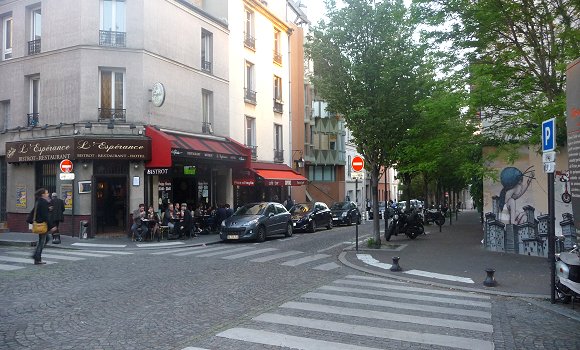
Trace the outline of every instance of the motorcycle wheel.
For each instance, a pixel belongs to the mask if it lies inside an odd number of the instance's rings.
[[[394,223],[391,221],[388,226],[387,230],[385,232],[385,239],[386,241],[390,241],[390,239],[394,231]]]
[[[419,223],[409,231],[408,232],[408,237],[413,240],[417,238],[419,235],[424,234],[424,228],[423,224]]]
[[[557,280],[555,284],[556,294],[556,299],[560,301],[565,304],[569,304],[571,300],[571,296],[564,291],[564,288],[568,288],[564,286]]]

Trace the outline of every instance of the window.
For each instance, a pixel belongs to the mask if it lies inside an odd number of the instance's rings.
[[[9,128],[10,122],[10,102],[11,101],[8,100],[4,101],[0,101],[0,130],[5,130]]]
[[[249,102],[255,104],[256,102],[256,93],[254,89],[254,65],[250,62],[246,61],[245,66],[245,73],[244,81],[245,89],[245,93],[244,97],[246,102]]]
[[[278,113],[283,113],[282,89],[282,81],[280,77],[274,76],[274,89],[273,93],[274,97],[274,105],[273,110]]]
[[[352,168],[351,166],[352,162],[352,157],[350,154],[348,157],[347,167],[346,165],[347,171],[347,175],[350,180]]]
[[[2,32],[3,33],[2,38],[2,60],[12,59],[13,30],[13,20],[11,16],[9,17],[5,17],[2,22],[3,23]]]
[[[308,177],[310,181],[335,181],[336,178],[335,173],[335,167],[331,165],[325,166],[308,166]]]
[[[35,174],[36,184],[35,188],[43,188],[47,189],[49,193],[56,192],[56,182],[58,171],[58,162],[35,162]]]
[[[100,99],[99,120],[108,119],[112,119],[125,120],[126,118],[125,111],[126,113],[124,102],[124,89],[125,91],[124,82],[124,71],[109,69],[102,69],[100,72]]]
[[[201,69],[208,72],[212,73],[213,51],[213,36],[211,32],[202,29],[201,44]]]
[[[255,45],[254,24],[254,14],[251,10],[245,9],[245,13],[246,17],[244,25],[245,25],[244,30],[244,45],[249,48],[254,49],[255,49]]]
[[[35,9],[31,10],[30,14],[31,30],[30,40],[28,43],[28,55],[36,54],[41,52],[41,11],[40,7]]]
[[[28,122],[28,126],[37,126],[39,122],[39,110],[40,88],[40,77],[37,76],[29,78],[29,82],[30,89],[29,96],[29,105]]]
[[[273,58],[274,62],[281,65],[282,64],[281,45],[281,33],[278,29],[274,29],[274,49]]]
[[[284,153],[283,146],[283,142],[282,125],[276,124],[274,126],[274,161],[281,162],[283,162],[284,158],[283,151]]]
[[[253,159],[257,159],[256,133],[256,129],[255,118],[250,117],[246,116],[245,126],[246,130],[245,137],[245,144],[252,149],[252,155]]]
[[[208,90],[202,89],[202,132],[204,133],[213,134],[213,129],[212,125],[213,119],[213,92]]]
[[[126,47],[126,30],[125,26],[126,8],[125,0],[102,0],[101,5],[100,41],[100,45],[105,46]]]

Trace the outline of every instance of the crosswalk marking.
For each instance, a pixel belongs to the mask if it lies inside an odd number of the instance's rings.
[[[308,350],[380,350],[377,348],[373,348],[334,342],[319,340],[283,334],[260,330],[256,330],[247,328],[232,328],[218,334],[216,336],[232,339],[268,345],[284,347],[295,349]]]
[[[296,255],[303,254],[303,252],[299,251],[285,251],[287,252],[283,252],[263,257],[250,260],[250,261],[255,262],[267,262],[273,260]]]
[[[279,249],[273,248],[265,248],[263,249],[259,249],[247,252],[231,255],[224,257],[221,258],[231,260],[260,254],[267,252],[273,251],[277,251]]]
[[[84,258],[71,256],[58,255],[54,254],[47,253],[43,253],[42,256],[44,258],[48,258],[60,260],[77,261],[84,260]],[[28,256],[31,253],[27,252],[8,252],[11,254]]]
[[[388,312],[364,309],[355,309],[351,308],[318,304],[302,302],[287,302],[279,307],[285,308],[317,312],[330,314],[343,315],[382,320],[398,322],[403,322],[442,327],[458,329],[463,329],[488,333],[493,331],[492,325],[488,324],[466,321],[459,321],[440,318],[406,315]]]
[[[402,285],[406,283],[402,281],[393,280],[389,279],[388,280],[384,278],[371,276],[370,276],[349,275],[345,277],[349,279],[361,280],[370,281],[374,281],[392,284],[400,284]]]
[[[152,255],[162,255],[178,253],[182,252],[197,251],[201,249],[207,249],[207,245],[202,245],[198,246],[190,247],[186,248],[170,249],[165,249],[161,251],[158,251],[150,253]]]
[[[314,254],[316,255],[311,255],[282,263],[281,265],[288,266],[296,266],[328,257],[330,256],[326,254]]]
[[[319,288],[319,290],[342,292],[356,293],[379,296],[391,297],[435,303],[445,303],[486,308],[491,308],[491,304],[488,302],[475,301],[471,300],[454,299],[424,295],[417,295],[409,293],[399,293],[383,291],[369,290],[365,290],[356,288],[352,288],[331,286],[324,286]],[[423,290],[423,292],[428,292],[428,290]]]
[[[359,286],[365,286],[386,289],[399,290],[407,292],[412,292],[416,291],[420,292],[424,292],[432,294],[437,294],[454,296],[470,298],[483,299],[490,299],[489,296],[478,295],[473,293],[461,292],[445,290],[436,290],[432,289],[426,290],[423,288],[419,288],[408,286],[401,286],[387,285],[383,283],[365,282],[361,281],[345,280],[337,280],[332,283],[339,284],[345,284]],[[383,282],[387,282],[384,279]],[[389,283],[392,281],[388,281]]]
[[[13,262],[17,263],[32,264],[34,263],[34,260],[31,258],[23,258],[4,256],[0,256],[0,261]],[[45,261],[47,265],[48,264],[53,264],[56,262],[49,261]]]
[[[83,251],[66,251],[62,250],[64,251],[59,251],[59,254],[72,255],[76,256],[91,257],[107,257],[111,255],[109,255],[97,253],[91,253]]]
[[[185,252],[174,254],[177,256],[181,256],[192,255],[200,253],[204,253],[213,252],[231,249],[231,247],[229,246],[213,246],[211,247],[195,247]]]
[[[336,332],[390,339],[433,345],[445,346],[463,349],[484,350],[490,350],[495,349],[492,342],[477,339],[437,334],[420,332],[416,332],[393,329],[388,329],[370,326],[364,326],[324,320],[274,314],[270,313],[265,313],[254,318],[253,320],[308,328]]]
[[[428,305],[404,303],[405,302],[396,302],[385,300],[381,300],[365,298],[338,295],[312,292],[302,295],[307,298],[334,301],[359,304],[381,306],[407,310],[412,310],[426,312],[440,313],[454,315],[475,317],[491,319],[491,313],[488,311],[468,310]]]
[[[107,248],[123,248],[127,246],[128,245],[110,244],[104,244],[86,243],[72,243],[71,245],[75,246],[88,247]]]
[[[21,269],[25,267],[21,266],[17,266],[4,264],[0,264],[0,270],[7,271],[11,271]]]
[[[107,251],[101,250],[83,250],[83,252],[102,253],[106,254],[119,255],[131,255],[135,254],[133,252],[121,251],[117,251],[105,250]]]
[[[334,262],[330,262],[330,263],[323,264],[312,268],[315,270],[325,271],[329,271],[340,267],[340,265],[339,265]]]
[[[253,247],[245,246],[243,247],[236,248],[232,249],[228,249],[227,251],[214,251],[207,253],[199,255],[197,256],[200,257],[209,257],[216,256],[222,254],[228,254],[234,252],[242,251],[246,250],[253,249]]]

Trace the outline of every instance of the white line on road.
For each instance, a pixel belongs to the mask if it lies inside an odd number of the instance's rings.
[[[89,247],[111,248],[123,248],[127,246],[128,245],[109,244],[102,244],[84,243],[74,243],[70,245],[76,246]]]
[[[212,247],[204,246],[201,246],[197,247],[193,247],[190,249],[186,249],[188,250],[180,249],[181,253],[174,254],[177,256],[184,256],[196,254],[200,253],[204,253],[218,251],[230,249],[232,248],[228,246],[210,246]],[[160,251],[158,254],[161,253]]]
[[[160,247],[175,246],[184,245],[185,243],[180,241],[178,242],[172,242],[154,243],[136,244],[137,247]]]
[[[76,261],[85,260],[85,258],[80,257],[68,256],[46,253],[43,252],[42,257],[46,257],[48,258],[72,261]],[[7,252],[11,254],[26,256],[28,256],[31,254],[28,252]]]
[[[13,262],[17,263],[32,264],[34,263],[34,260],[31,258],[26,259],[24,258],[10,257],[4,256],[0,256],[0,261]],[[53,264],[57,262],[49,261],[45,261],[47,265],[48,264]]]
[[[272,251],[276,251],[279,249],[273,248],[263,248],[265,249],[260,249],[242,253],[231,255],[224,257],[221,258],[223,259],[232,260],[244,257],[246,257]]]
[[[329,257],[329,255],[323,254],[314,254],[316,255],[305,256],[307,257],[300,258],[293,260],[291,260],[281,264],[281,265],[288,266],[296,266],[328,257]]]
[[[330,263],[323,264],[312,268],[315,270],[325,271],[329,271],[340,267],[340,265],[339,265],[334,262],[330,262]]]
[[[58,254],[72,255],[76,256],[93,257],[108,257],[111,255],[107,255],[103,253],[96,253],[81,251],[67,251],[63,250],[58,252],[60,253]]]
[[[250,261],[255,262],[266,262],[277,259],[296,255],[304,253],[300,251],[285,251],[287,252],[283,252],[276,254],[270,255],[263,257],[250,260]]]
[[[339,243],[317,251],[319,253],[330,250],[337,247],[347,244],[349,245],[352,243],[348,242],[341,242],[343,243]]]
[[[223,251],[213,251],[205,254],[201,254],[197,256],[199,257],[210,257],[222,254],[227,254],[235,252],[247,250],[252,249],[254,248],[249,246],[243,246],[245,247],[233,248],[235,249],[230,249]]]
[[[0,264],[0,270],[7,271],[17,270],[20,269],[25,268],[22,266],[16,266],[12,265]]]

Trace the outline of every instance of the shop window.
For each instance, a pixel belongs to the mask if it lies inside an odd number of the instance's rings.
[[[35,162],[35,169],[36,187],[32,193],[37,189],[41,188],[45,188],[50,193],[56,192],[56,183],[58,172],[58,162]]]

